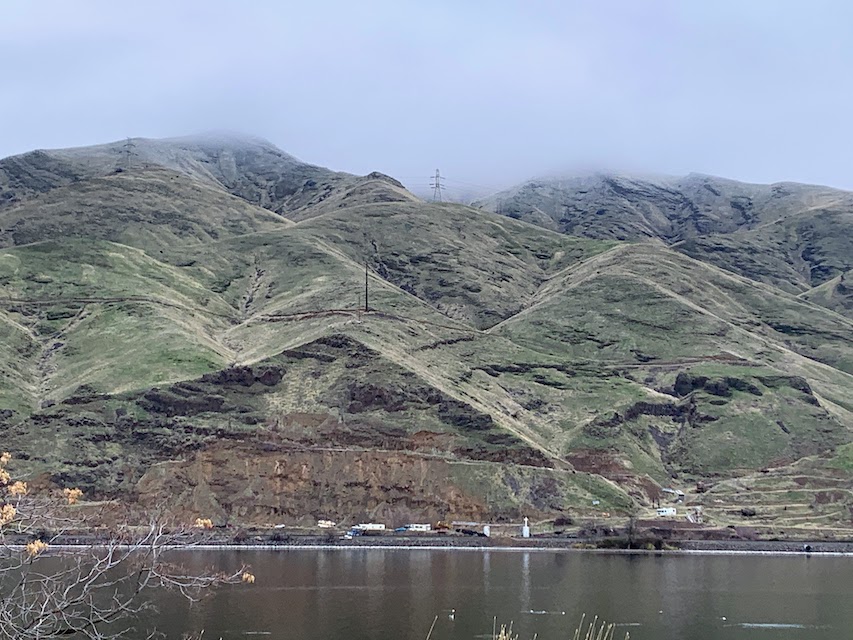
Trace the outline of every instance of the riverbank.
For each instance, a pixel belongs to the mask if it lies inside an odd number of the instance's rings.
[[[368,535],[347,539],[329,535],[302,534],[282,536],[275,540],[265,536],[257,536],[239,541],[218,537],[188,539],[179,546],[200,549],[360,549],[388,548],[413,549],[508,550],[564,550],[642,553],[679,552],[702,553],[824,553],[853,555],[853,541],[797,540],[782,541],[778,540],[671,540],[657,545],[649,541],[641,540],[633,544],[622,538],[577,538],[538,536],[529,538],[440,535]],[[51,542],[52,547],[95,547],[104,545],[107,541],[96,536],[60,536]]]

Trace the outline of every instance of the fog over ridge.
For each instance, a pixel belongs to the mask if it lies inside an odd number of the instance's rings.
[[[847,113],[853,89],[844,79],[853,64],[853,44],[847,36],[853,8],[838,0],[815,6],[785,1],[691,3],[653,2],[510,2],[430,3],[375,1],[357,4],[323,1],[302,6],[263,0],[245,6],[218,1],[122,5],[95,0],[82,5],[52,0],[8,5],[0,26],[0,67],[8,92],[0,107],[0,157],[39,148],[74,147],[133,137],[176,137],[207,130],[247,132],[306,162],[362,175],[375,170],[394,176],[416,191],[424,192],[436,167],[447,177],[448,196],[479,195],[537,176],[574,174],[588,169],[675,176],[700,173],[759,183],[790,181],[853,188],[850,172],[853,125]]]

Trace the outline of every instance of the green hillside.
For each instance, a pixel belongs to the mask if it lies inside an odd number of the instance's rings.
[[[829,281],[853,268],[853,204],[848,203],[846,207],[810,209],[793,216],[752,229],[725,235],[715,235],[688,240],[675,245],[678,250],[693,257],[758,281],[769,283],[791,293],[800,293]]]
[[[843,277],[846,247],[839,231],[796,235],[778,231],[811,219],[807,210],[848,196],[819,187],[763,188],[696,176],[673,184],[585,182],[584,203],[604,192],[629,210],[575,210],[573,226],[541,225],[471,207],[420,202],[387,175],[349,176],[302,163],[262,141],[228,138],[135,141],[138,156],[124,167],[119,145],[28,154],[0,162],[0,424],[22,471],[80,485],[90,498],[117,498],[149,504],[172,496],[176,511],[266,523],[309,519],[321,513],[342,518],[509,518],[573,513],[628,512],[633,502],[648,504],[660,485],[709,479],[723,480],[826,453],[853,440],[853,330]],[[733,246],[749,237],[751,260],[779,277],[762,277],[719,252],[695,249],[723,238]],[[806,240],[816,248],[804,263],[775,268]],[[768,228],[792,244],[769,249]],[[751,197],[753,215],[730,203]],[[702,214],[688,214],[687,193]],[[845,216],[816,218],[846,224]]]
[[[853,193],[823,187],[790,183],[758,185],[694,174],[683,177],[639,177],[611,174],[596,174],[587,176],[533,180],[475,203],[478,207],[572,235],[594,238],[634,241],[658,240],[692,257],[792,293],[803,293],[853,268]]]
[[[800,297],[835,311],[849,318],[853,318],[853,288],[850,284],[853,280],[853,270],[850,270],[820,285],[801,294]]]

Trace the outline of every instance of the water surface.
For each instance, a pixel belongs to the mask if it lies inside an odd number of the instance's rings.
[[[204,639],[235,639],[364,640],[424,638],[437,614],[433,640],[456,640],[491,637],[494,621],[512,623],[521,640],[537,635],[540,640],[568,638],[583,613],[599,615],[622,626],[616,637],[621,640],[628,631],[632,640],[819,640],[850,637],[853,632],[853,557],[734,555],[610,555],[563,551],[356,550],[216,551],[181,552],[186,563],[196,567],[233,568],[247,562],[258,579],[255,585],[226,588],[193,607],[173,596],[159,598],[158,627],[170,638],[180,638],[182,633],[204,629]]]

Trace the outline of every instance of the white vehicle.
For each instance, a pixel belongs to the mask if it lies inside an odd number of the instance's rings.
[[[385,531],[385,524],[377,523],[360,523],[362,524],[355,525],[354,529],[358,529],[364,531]]]
[[[658,517],[675,517],[677,513],[676,508],[672,507],[668,507],[664,508],[658,508],[656,511]]]
[[[431,524],[414,523],[406,525],[406,529],[409,531],[424,532],[428,532],[432,530]]]
[[[337,524],[333,521],[320,519],[322,520],[318,520],[317,526],[320,528],[334,528]]]

